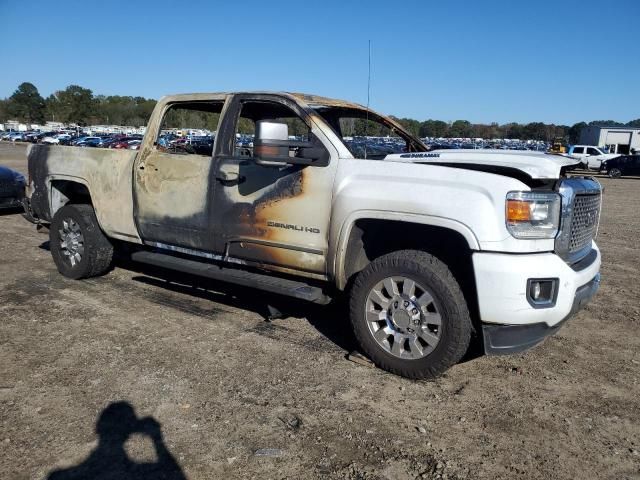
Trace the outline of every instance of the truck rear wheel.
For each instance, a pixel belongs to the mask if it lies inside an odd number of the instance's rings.
[[[378,367],[398,375],[414,379],[435,378],[460,360],[469,346],[472,326],[467,305],[459,285],[445,264],[433,256],[422,251],[404,250],[382,256],[372,262],[356,277],[350,296],[350,317],[355,336],[364,352]]]
[[[53,219],[50,229],[50,251],[59,272],[66,277],[76,279],[92,277],[102,275],[110,268],[113,257],[113,246],[101,230],[98,223],[93,207],[85,204],[74,204],[65,206],[58,210]]]

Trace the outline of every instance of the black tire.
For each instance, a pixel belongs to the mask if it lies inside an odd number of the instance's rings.
[[[607,173],[610,178],[618,178],[622,176],[622,173],[620,169],[616,168],[611,168]]]
[[[379,367],[392,373],[412,379],[432,379],[440,375],[460,360],[466,352],[470,344],[472,325],[467,305],[458,283],[446,265],[435,257],[425,252],[413,250],[402,250],[379,257],[357,275],[350,293],[350,319],[355,336],[364,353]],[[391,276],[401,276],[409,278],[429,289],[438,306],[442,321],[440,339],[432,352],[421,359],[403,359],[393,355],[387,351],[374,339],[365,319],[367,297],[376,284]]]
[[[109,270],[112,263],[114,248],[99,226],[93,207],[86,204],[75,204],[64,206],[56,212],[49,231],[50,249],[54,262],[59,272],[67,278],[78,279],[93,277],[104,274]],[[62,241],[63,221],[68,223],[69,219],[73,220],[78,226],[83,238],[83,252],[79,261],[72,264],[62,245]]]

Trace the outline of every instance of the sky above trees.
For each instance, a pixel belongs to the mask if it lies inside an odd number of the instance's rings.
[[[153,98],[172,93],[251,90],[300,91],[367,103],[368,40],[372,41],[371,107],[380,112],[416,119],[434,118],[449,122],[464,118],[473,123],[541,122],[571,125],[578,122],[613,118],[625,123],[640,116],[638,37],[640,1],[542,0],[531,2],[500,0],[443,2],[427,0],[348,2],[333,0],[318,2],[226,2],[157,0],[53,3],[40,0],[29,0],[27,8],[20,2],[0,2],[0,29],[7,44],[3,71],[0,77],[0,97],[10,96],[18,84],[26,80],[36,84],[45,98],[66,85],[81,85],[101,94]]]

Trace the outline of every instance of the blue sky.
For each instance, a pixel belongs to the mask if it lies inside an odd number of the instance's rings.
[[[0,97],[9,96],[22,81],[32,81],[45,96],[70,84],[79,84],[99,94],[137,95],[156,98],[169,93],[202,91],[271,90],[302,91],[366,103],[368,39],[372,41],[371,107],[384,113],[420,119],[467,120],[474,122],[538,121],[571,124],[580,121],[607,119],[626,121],[640,117],[640,0],[585,1],[373,1],[263,2],[165,1],[52,2],[0,0],[0,35],[4,45],[0,70]]]

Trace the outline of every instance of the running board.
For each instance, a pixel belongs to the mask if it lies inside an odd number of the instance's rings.
[[[199,276],[244,286],[320,304],[328,304],[331,299],[323,293],[321,288],[309,285],[303,282],[275,277],[270,275],[250,272],[234,268],[222,267],[218,265],[176,257],[161,253],[146,251],[138,251],[131,254],[131,259],[135,261]]]

